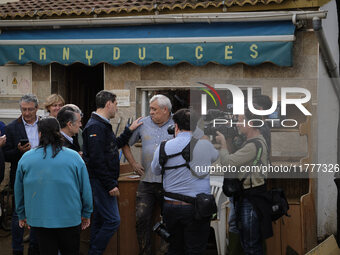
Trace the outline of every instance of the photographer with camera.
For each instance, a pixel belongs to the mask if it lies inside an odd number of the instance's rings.
[[[258,117],[245,108],[245,115],[239,115],[237,125],[240,134],[245,136],[246,140],[241,147],[235,152],[231,154],[228,149],[231,141],[227,141],[222,133],[217,132],[216,141],[221,144],[220,157],[222,165],[232,165],[237,167],[238,171],[235,176],[225,173],[224,192],[231,192],[226,196],[232,196],[233,202],[235,209],[237,227],[240,233],[242,247],[245,254],[264,254],[263,247],[263,240],[273,235],[271,222],[270,209],[269,204],[265,201],[264,196],[266,193],[265,177],[261,172],[261,165],[267,165],[269,162],[268,149],[266,141],[260,131],[256,120]],[[258,166],[259,171],[240,171],[243,166],[254,166]]]
[[[190,109],[180,109],[173,116],[175,127],[175,138],[167,142],[163,142],[156,150],[151,165],[152,172],[157,175],[163,175],[163,185],[165,193],[163,209],[163,216],[166,227],[170,235],[168,239],[170,244],[168,254],[202,254],[205,250],[208,241],[211,215],[211,211],[216,210],[216,205],[213,197],[210,193],[210,182],[209,173],[201,169],[208,168],[218,157],[218,152],[209,141],[204,139],[198,140],[192,137],[192,130],[196,129],[197,118]],[[212,206],[208,205],[207,212],[203,217],[192,202],[202,195],[207,197],[209,201],[213,200]],[[157,230],[164,236],[164,229]]]
[[[234,198],[230,197],[228,220],[228,235],[229,239],[228,248],[228,255],[242,255],[244,254],[241,243],[240,238],[239,231],[237,227],[236,215],[233,203],[233,199]],[[255,109],[262,110],[267,110],[271,108],[272,102],[269,96],[260,94],[253,97],[253,104]],[[271,143],[271,131],[269,125],[265,120],[270,116],[262,116],[262,120],[264,121],[264,125],[259,128],[260,132],[264,138],[266,142],[268,149],[268,156],[270,159]],[[238,141],[244,141],[241,137]],[[233,151],[229,151],[230,153],[235,152]],[[220,132],[224,134],[224,132]],[[243,144],[237,143],[241,145]]]

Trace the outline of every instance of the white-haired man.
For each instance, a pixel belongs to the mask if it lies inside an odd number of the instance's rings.
[[[169,98],[159,94],[152,97],[149,102],[150,116],[144,118],[140,120],[143,124],[136,129],[129,141],[129,145],[131,146],[141,139],[142,143],[142,154],[141,165],[135,160],[128,145],[123,148],[124,155],[137,173],[142,176],[138,187],[136,199],[136,229],[139,245],[139,254],[147,255],[152,254],[151,238],[154,210],[162,205],[162,190],[163,192],[161,176],[157,176],[151,172],[151,164],[155,150],[159,146],[162,141],[171,139],[174,137],[168,134],[167,130],[169,126],[173,125],[174,123],[171,116],[171,110],[172,106]]]

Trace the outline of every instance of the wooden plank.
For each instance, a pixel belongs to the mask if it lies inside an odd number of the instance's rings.
[[[273,237],[267,239],[266,242],[266,254],[280,254],[281,252],[281,224],[280,219],[275,222],[272,223],[273,229]]]
[[[104,255],[116,255],[120,254],[118,252],[118,233],[115,233],[112,237],[107,246],[105,250]]]
[[[291,204],[288,212],[291,217],[287,217],[285,216],[280,219],[281,221],[281,235],[282,247],[281,254],[286,254],[286,251],[288,246],[290,247],[299,254],[304,254],[304,252],[302,248],[302,231],[301,220],[300,205],[293,205]]]
[[[120,164],[120,174],[124,174],[126,173],[133,172],[132,166],[128,163],[123,163],[125,164]]]
[[[119,255],[130,254],[138,254],[138,245],[136,231],[136,219],[135,215],[136,201],[136,193],[139,181],[139,180],[127,181],[121,180],[119,182],[120,196],[118,200],[119,202],[119,208],[121,220],[121,224],[119,230],[119,234],[118,238],[119,242]]]
[[[301,216],[302,226],[303,247],[303,251],[306,252],[310,250],[317,245],[317,233],[316,216],[314,202],[313,195],[314,194],[310,193],[301,198]]]

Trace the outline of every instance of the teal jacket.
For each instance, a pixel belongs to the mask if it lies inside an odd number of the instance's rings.
[[[81,223],[81,217],[90,218],[93,209],[92,200],[92,192],[86,167],[84,162],[77,152],[65,147],[53,158],[51,157],[52,153],[52,148],[48,145],[46,158],[44,158],[44,152],[43,148],[39,148],[33,149],[25,153],[19,161],[17,171],[14,188],[16,211],[20,219],[27,219],[27,224],[34,227],[55,228],[62,228],[76,226]]]

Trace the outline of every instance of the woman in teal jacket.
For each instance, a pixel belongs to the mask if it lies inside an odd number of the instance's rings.
[[[80,230],[88,227],[90,223],[90,218],[92,211],[92,192],[86,167],[82,159],[77,152],[62,146],[63,142],[58,121],[53,117],[48,117],[38,122],[38,128],[40,139],[39,147],[26,152],[19,161],[17,171],[14,190],[16,210],[19,217],[19,226],[23,228],[26,224],[31,227],[36,229],[39,245],[40,254],[44,254],[55,255],[60,250],[61,254],[79,254],[80,236]]]

